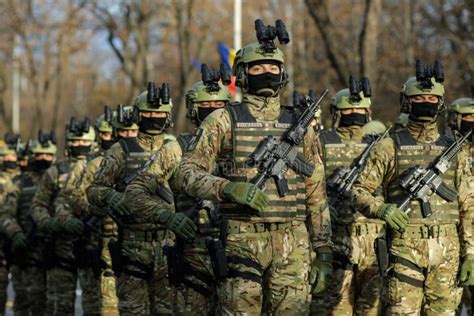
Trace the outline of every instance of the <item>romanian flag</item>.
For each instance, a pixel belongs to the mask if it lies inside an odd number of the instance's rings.
[[[221,60],[221,62],[225,64],[231,69],[233,64],[236,52],[236,50],[227,46],[221,42],[217,42],[217,47]],[[231,76],[231,82],[232,83],[227,86],[233,97],[235,94],[235,76]]]

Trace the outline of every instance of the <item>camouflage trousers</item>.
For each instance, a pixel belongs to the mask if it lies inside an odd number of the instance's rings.
[[[401,237],[398,232],[394,232],[390,250],[392,267],[388,283],[388,308],[387,312],[391,315],[414,315],[422,313],[427,316],[436,315],[454,315],[461,299],[462,288],[457,287],[457,276],[459,265],[460,246],[456,226],[452,225],[437,225],[430,229],[425,226],[409,225]]]
[[[74,315],[75,295],[77,279],[77,272],[65,270],[59,267],[55,267],[47,271],[47,302],[46,315],[53,316]]]
[[[5,315],[5,310],[7,299],[7,289],[9,280],[8,279],[8,268],[7,268],[5,260],[0,261],[0,315]]]
[[[102,272],[101,270],[100,281],[100,288],[101,306],[102,314],[105,315],[112,316],[119,315],[118,306],[118,299],[116,293],[116,281],[115,276],[112,270],[112,266],[111,257],[108,247],[102,247],[101,259],[102,259],[106,266]],[[104,245],[108,245],[111,238],[104,237],[102,243]]]
[[[46,273],[44,269],[36,266],[28,266],[24,271],[24,278],[27,284],[27,302],[29,310],[29,315],[38,315],[40,316],[45,314],[47,297],[46,296]]]
[[[377,238],[384,236],[384,225],[377,223],[369,223],[358,222],[351,225],[339,226],[333,236],[334,248],[334,274],[327,288],[323,293],[313,296],[313,300],[311,306],[311,314],[320,315],[372,315],[376,316],[381,314],[381,300],[383,288],[383,281],[380,273],[375,250],[374,243]]]
[[[78,270],[78,277],[82,292],[81,302],[83,310],[85,315],[101,315],[101,307],[100,282],[99,278],[94,275],[92,268],[82,268]]]
[[[183,252],[184,268],[184,279],[181,285],[173,287],[174,291],[173,300],[173,314],[178,315],[215,315],[215,304],[217,292],[216,284],[207,248],[205,244],[205,237],[195,239],[192,245],[186,245]]]
[[[172,238],[172,234],[166,231],[159,231],[156,240],[148,242],[126,239],[122,241],[122,272],[117,281],[117,296],[119,299],[119,307],[120,315],[172,315],[172,310],[171,305],[173,294],[173,290],[168,281],[168,272],[167,261],[162,249]]]
[[[15,315],[23,316],[24,315],[28,315],[28,304],[27,285],[27,281],[25,277],[24,269],[21,268],[17,265],[11,265],[10,270],[12,277],[12,281],[13,287],[15,294],[14,304],[14,308]]]
[[[229,225],[229,231],[226,244],[226,252],[229,272],[228,278],[218,285],[218,294],[220,314],[232,315],[239,314],[258,315],[262,313],[273,314],[306,315],[309,311],[311,296],[309,280],[309,272],[311,261],[311,253],[309,243],[309,237],[304,221],[293,221],[285,223],[259,224],[230,220]]]

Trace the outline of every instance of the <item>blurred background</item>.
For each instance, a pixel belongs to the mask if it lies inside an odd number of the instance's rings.
[[[186,124],[184,95],[194,82],[200,80],[199,63],[206,63],[217,68],[222,58],[231,61],[233,49],[255,41],[254,20],[260,17],[267,24],[273,24],[278,17],[284,20],[291,37],[290,45],[281,47],[286,56],[286,65],[291,81],[284,95],[284,102],[290,102],[293,89],[306,93],[310,88],[320,91],[327,87],[331,94],[346,86],[349,74],[368,76],[372,84],[374,117],[386,122],[394,119],[399,113],[398,97],[400,86],[414,70],[415,59],[419,58],[431,65],[436,58],[444,62],[447,103],[456,98],[469,95],[469,87],[473,80],[474,62],[474,1],[440,0],[284,0],[255,1],[249,0],[106,0],[97,1],[75,0],[1,0],[0,5],[0,132],[20,131],[24,138],[35,136],[38,128],[55,129],[61,141],[65,123],[72,114],[82,118],[86,114],[92,119],[103,111],[103,105],[129,104],[140,91],[146,89],[146,81],[169,82],[175,110],[175,132],[182,132],[192,124]],[[323,107],[324,117],[328,116],[329,97]]]

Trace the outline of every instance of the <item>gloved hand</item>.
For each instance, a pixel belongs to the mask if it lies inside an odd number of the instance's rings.
[[[223,194],[225,198],[231,201],[239,204],[248,206],[262,213],[268,206],[268,198],[265,193],[256,186],[254,184],[242,182],[230,182],[223,188]]]
[[[474,256],[472,255],[467,255],[464,260],[461,267],[460,280],[462,286],[474,286]]]
[[[317,257],[313,261],[311,266],[310,277],[310,283],[313,287],[313,294],[317,294],[322,292],[327,288],[329,280],[332,276],[333,272],[333,265],[332,267],[333,257],[332,252],[329,248],[323,247],[316,250],[317,252]]]
[[[11,243],[13,251],[26,248],[27,244],[27,239],[24,233],[22,232],[18,232],[13,235]]]
[[[105,197],[105,203],[120,216],[127,216],[131,215],[130,209],[128,208],[126,204],[125,195],[122,193],[114,191],[110,191]]]
[[[174,213],[168,210],[166,210],[161,213],[158,220],[169,229],[174,232],[177,236],[184,239],[188,241],[192,240],[196,235],[197,228],[195,224],[192,220],[182,213]]]
[[[75,236],[79,236],[83,233],[84,229],[84,225],[82,221],[76,218],[70,218],[64,222],[63,228],[65,232],[71,235]]]
[[[401,210],[394,204],[383,204],[378,211],[377,216],[385,221],[392,229],[399,230],[404,229],[408,224],[409,218],[407,214]]]
[[[44,228],[45,232],[50,234],[54,234],[60,231],[61,227],[60,222],[59,224],[58,219],[53,217],[54,218],[49,218],[47,222],[45,223]]]

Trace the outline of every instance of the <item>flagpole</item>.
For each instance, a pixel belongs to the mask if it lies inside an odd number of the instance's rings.
[[[242,30],[242,0],[234,0],[234,43],[233,47],[236,51],[240,49],[242,46],[242,36],[241,38]],[[234,101],[240,102],[242,99],[242,94],[240,88],[236,87],[235,86],[235,90]]]

